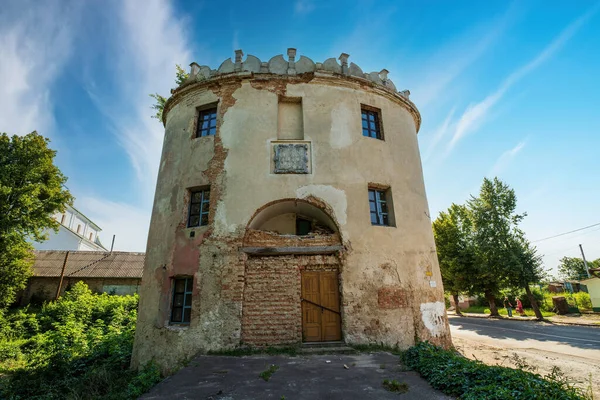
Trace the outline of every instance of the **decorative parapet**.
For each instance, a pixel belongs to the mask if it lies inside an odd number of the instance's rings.
[[[348,65],[349,54],[341,53],[338,59],[332,58],[316,63],[308,57],[302,56],[296,59],[296,49],[290,47],[287,51],[288,61],[281,55],[274,56],[267,62],[263,62],[258,58],[249,54],[243,62],[243,50],[236,50],[234,61],[230,58],[224,61],[216,71],[207,66],[201,66],[194,62],[190,64],[191,69],[188,79],[183,82],[181,86],[232,73],[247,72],[255,74],[270,74],[292,76],[307,73],[323,72],[351,76],[364,79],[383,87],[408,99],[410,94],[409,90],[397,91],[395,84],[388,77],[389,70],[383,69],[377,72],[364,73],[360,67],[351,61]]]

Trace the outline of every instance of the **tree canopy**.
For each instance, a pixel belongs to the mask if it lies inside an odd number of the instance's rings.
[[[569,280],[575,280],[586,279],[588,276],[583,259],[574,257],[563,257],[560,261],[558,268],[559,275],[562,279]],[[600,268],[600,259],[591,261],[587,261],[588,265],[588,268]]]
[[[484,293],[489,302],[492,314],[497,314],[495,299],[502,289],[513,287],[528,288],[528,284],[539,281],[543,275],[541,260],[535,249],[527,240],[518,226],[526,214],[516,213],[517,201],[514,190],[497,178],[492,180],[485,178],[480,189],[478,196],[473,196],[463,205],[454,204],[445,212],[441,212],[439,216],[433,223],[433,227],[439,261],[445,289],[453,294],[462,293]]]
[[[0,134],[0,310],[12,302],[17,291],[23,288],[28,277],[32,246],[27,242],[28,238],[38,241],[45,239],[45,231],[50,228],[56,230],[60,224],[51,216],[58,211],[63,212],[66,205],[72,203],[73,198],[64,185],[66,178],[54,164],[55,151],[48,148],[49,140],[35,132],[22,136],[15,135],[11,137],[5,133]]]

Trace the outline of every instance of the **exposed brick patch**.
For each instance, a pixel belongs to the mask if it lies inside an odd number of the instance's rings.
[[[280,235],[274,232],[262,231],[260,230],[248,229],[244,239],[244,246],[257,247],[299,247],[322,246],[339,245],[340,241],[338,233],[330,234],[320,234],[301,236]]]
[[[339,270],[339,262],[335,256],[328,255],[297,256],[292,255],[272,257],[250,257],[246,262],[246,267],[244,297],[242,317],[242,342],[254,346],[295,344],[301,342],[302,338],[301,291],[301,270],[322,270],[335,271]]]
[[[378,305],[380,309],[395,309],[408,307],[409,303],[409,294],[407,290],[397,287],[391,287],[390,286],[381,288],[377,291],[378,297]]]
[[[242,341],[247,344],[259,346],[268,344],[272,345],[297,343],[301,341],[301,305],[300,301],[301,289],[300,275],[297,258],[293,256],[286,257],[263,257],[249,258],[246,264],[246,270],[242,324]]]

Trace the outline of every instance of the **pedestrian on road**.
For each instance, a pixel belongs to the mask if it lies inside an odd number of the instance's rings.
[[[506,308],[508,315],[508,317],[512,317],[512,310],[513,306],[510,302],[507,296],[506,298],[505,296],[504,301],[504,307]]]
[[[518,298],[517,297],[516,304],[516,310],[522,317],[526,315],[524,311],[522,303],[520,299]]]

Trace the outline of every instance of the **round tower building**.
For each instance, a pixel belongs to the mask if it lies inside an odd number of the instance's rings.
[[[440,273],[430,221],[417,138],[421,118],[407,91],[398,92],[387,71],[365,73],[345,55],[316,63],[288,48],[287,59],[280,54],[265,62],[239,51],[216,70],[192,62],[189,78],[173,91],[163,110],[165,134],[148,241],[132,365],[139,366],[153,359],[167,372],[176,368],[181,361],[201,352],[247,346],[299,345],[308,342],[341,341],[351,344],[375,343],[406,348],[414,344],[415,338],[446,346],[451,344]]]

